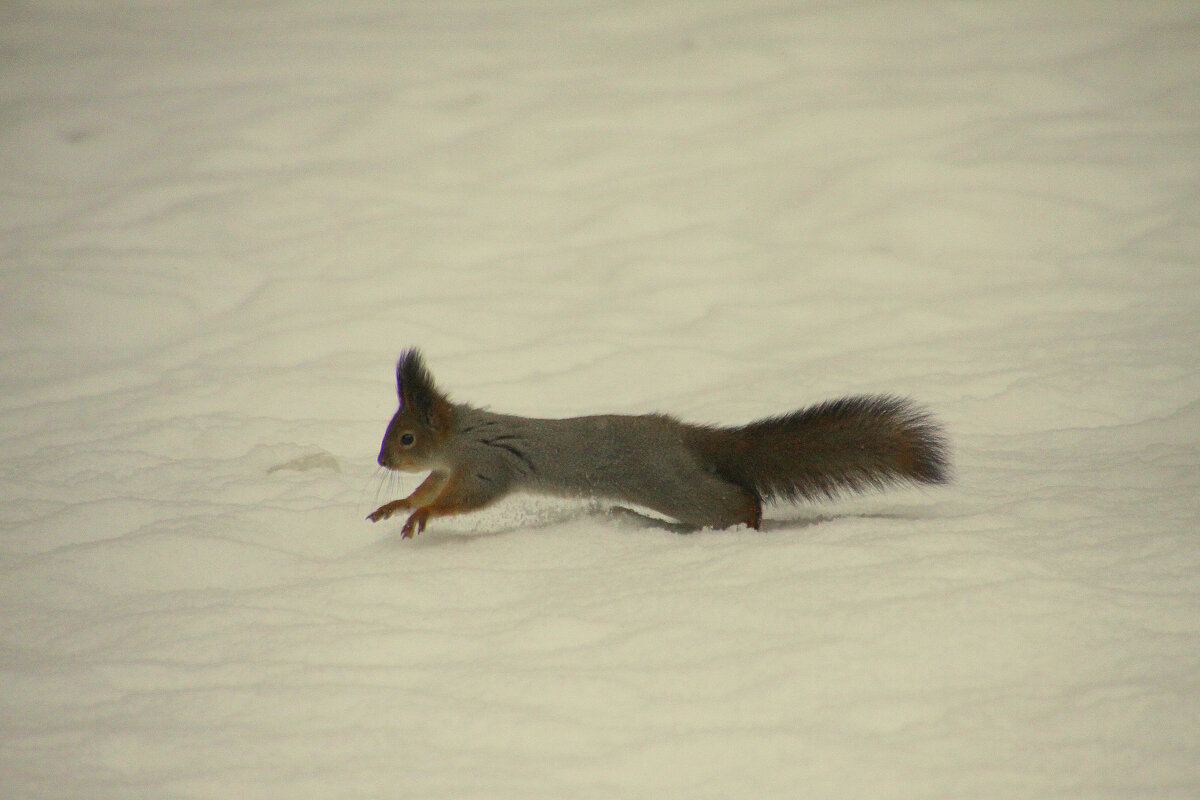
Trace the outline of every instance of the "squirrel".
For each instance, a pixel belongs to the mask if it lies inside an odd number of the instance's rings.
[[[587,416],[563,419],[538,419],[502,414],[451,401],[436,385],[417,348],[403,351],[396,368],[399,407],[386,429],[378,457],[379,465],[390,470],[431,473],[410,496],[384,504],[366,518],[376,523],[401,510],[412,510],[401,531],[404,539],[423,531],[431,518],[478,510],[515,491],[624,501],[657,511],[689,527],[721,529],[741,524],[759,530],[764,500],[818,499],[897,484],[940,484],[949,480],[948,446],[942,428],[928,413],[907,400],[889,395],[865,395],[838,399],[737,427],[719,427],[686,423],[666,414]]]

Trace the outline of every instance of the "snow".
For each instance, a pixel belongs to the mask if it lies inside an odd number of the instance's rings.
[[[0,794],[9,798],[445,797],[1182,798],[1200,797],[1200,194],[1200,13],[1192,3],[588,2],[8,4],[0,13],[0,220],[4,251],[0,289]],[[737,423],[848,393],[910,394],[945,421],[955,450],[955,484],[768,511],[765,529],[679,534],[603,508],[518,497],[477,515],[437,520],[414,541],[362,517],[420,479],[381,475],[373,459],[394,404],[393,359],[417,344],[452,397],[530,416],[663,410],[697,421]]]

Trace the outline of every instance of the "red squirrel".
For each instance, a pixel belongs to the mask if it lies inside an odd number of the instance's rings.
[[[401,531],[405,539],[423,531],[431,518],[478,510],[515,491],[616,500],[647,507],[694,528],[761,527],[763,501],[813,499],[897,484],[937,484],[949,481],[948,447],[941,428],[928,413],[904,399],[886,395],[846,397],[732,428],[690,424],[664,414],[588,416],[564,419],[537,419],[496,413],[451,401],[437,387],[417,349],[404,350],[396,366],[399,408],[386,428],[377,463],[390,470],[431,473],[409,497],[389,502],[366,517],[373,522],[385,519],[402,510],[412,510]]]

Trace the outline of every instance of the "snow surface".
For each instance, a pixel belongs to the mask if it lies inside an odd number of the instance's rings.
[[[78,3],[65,0],[0,8],[0,180],[3,187],[0,382],[0,795],[6,798],[664,798],[1194,798],[1200,795],[1200,12],[1193,2],[622,2]],[[664,410],[698,421],[736,423],[852,392],[896,391],[929,405],[952,433],[955,485],[770,510],[765,529],[679,535],[600,508],[516,498],[479,515],[437,521],[414,542],[362,516],[416,483],[381,475],[374,454],[393,405],[392,362],[409,345],[422,345],[436,376],[455,398],[536,416]]]

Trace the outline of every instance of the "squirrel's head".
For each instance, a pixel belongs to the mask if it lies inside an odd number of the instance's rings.
[[[378,457],[378,464],[389,469],[405,471],[423,471],[438,468],[442,439],[450,428],[452,409],[447,397],[436,388],[432,376],[426,368],[418,350],[411,349],[403,352],[397,364],[397,390],[399,398],[399,408],[388,425]]]

